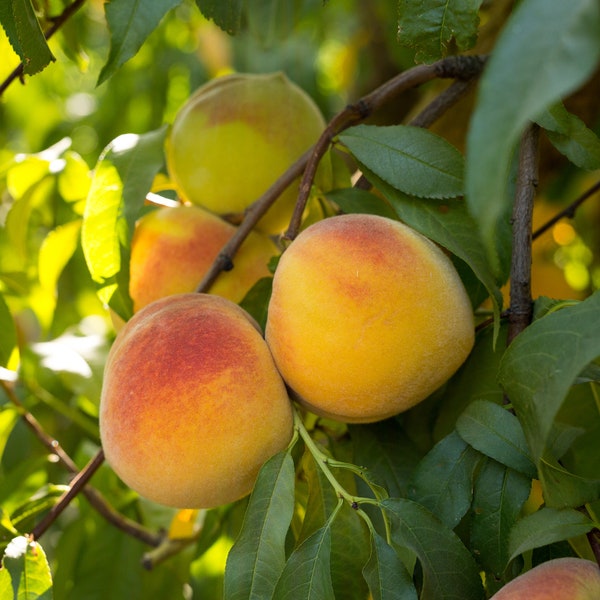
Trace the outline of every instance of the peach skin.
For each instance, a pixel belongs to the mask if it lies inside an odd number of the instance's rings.
[[[492,600],[600,600],[600,570],[597,564],[591,561],[574,557],[564,557],[550,560],[541,564],[522,574],[508,583],[492,596]]]
[[[420,234],[397,221],[377,216],[354,214],[330,217],[310,226],[298,235],[281,257],[274,278],[266,329],[266,339],[280,373],[299,401],[316,414],[343,421],[357,423],[381,420],[411,408],[441,386],[466,359],[474,343],[474,326],[472,308],[462,283],[450,260],[437,246]]]
[[[213,214],[197,206],[161,207],[138,219],[132,242],[130,264],[130,282],[129,289],[135,312],[158,298],[172,294],[193,292],[223,247],[235,233],[235,227]],[[268,237],[252,231],[234,257],[232,270],[221,273],[209,291],[238,303],[259,278],[271,275],[268,266],[270,258],[279,253],[277,247]]]
[[[117,335],[106,362],[99,414],[101,440],[107,461],[125,483],[144,497],[164,505],[180,508],[209,508],[235,501],[251,491],[260,468],[270,457],[286,447],[292,437],[293,423],[292,407],[285,387],[257,325],[245,311],[227,299],[210,294],[179,294],[157,300],[136,313]]]

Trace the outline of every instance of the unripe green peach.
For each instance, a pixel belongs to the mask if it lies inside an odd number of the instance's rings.
[[[107,461],[126,484],[143,496],[158,503],[179,508],[209,508],[237,500],[251,491],[260,468],[270,457],[287,446],[292,436],[293,420],[291,405],[285,387],[257,325],[242,308],[226,299],[212,294],[179,294],[157,300],[136,313],[117,335],[106,362],[99,414],[101,440]]]
[[[168,171],[182,197],[191,203],[203,206],[220,215],[241,213],[265,192],[288,167],[316,142],[325,125],[323,117],[313,100],[282,73],[269,74],[235,74],[214,79],[197,90],[180,110],[173,121],[166,143],[166,152]],[[257,227],[268,233],[279,233],[288,226],[298,191],[298,181],[289,187],[260,221]],[[327,177],[326,164],[321,170],[320,176]]]
[[[235,227],[217,216],[199,207],[192,206],[161,207],[138,220],[132,241],[130,264],[130,282],[129,289],[135,312],[156,299],[169,295],[194,291],[223,247],[235,233]],[[209,291],[238,303],[258,279],[269,275],[268,262],[278,251],[277,247],[268,237],[257,232],[251,232],[234,257],[232,270],[221,273]]]
[[[358,214],[327,218],[302,231],[282,255],[275,273],[266,329],[266,338],[278,368],[287,384],[310,410],[320,415],[347,422],[372,422],[400,413],[420,402],[448,379],[465,360],[474,343],[474,325],[471,305],[461,281],[450,260],[437,246],[420,234],[397,221],[377,216]]]
[[[493,595],[491,600],[598,600],[600,596],[600,569],[596,563],[576,557],[565,557],[547,561],[535,567],[512,580]]]

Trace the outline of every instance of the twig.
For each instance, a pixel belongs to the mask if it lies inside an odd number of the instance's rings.
[[[46,40],[50,39],[75,12],[84,4],[86,0],[75,0],[74,2],[66,7],[60,15],[52,19],[52,24],[44,34]],[[17,79],[22,79],[24,72],[24,64],[21,62],[7,77],[0,85],[0,97],[4,93],[9,86]]]
[[[29,535],[34,539],[38,539],[50,526],[84,487],[104,461],[104,455],[101,449],[78,474],[73,479],[68,490],[62,495],[58,502],[42,520],[35,526]]]
[[[533,239],[536,239],[544,233],[564,217],[573,218],[577,210],[583,203],[597,192],[600,191],[600,181],[599,181],[582,194],[574,201],[536,230],[533,234]]]
[[[82,492],[93,508],[110,523],[130,535],[151,546],[157,547],[163,540],[163,536],[145,528],[135,521],[129,519],[111,507],[99,491],[88,485],[83,488]],[[56,456],[66,469],[73,474],[79,473],[79,468],[56,440],[47,434],[37,420],[24,406],[8,383],[0,380],[0,385],[11,402],[18,410],[26,424],[34,434],[49,451]]]
[[[534,124],[527,128],[522,137],[520,149],[518,177],[512,216],[512,256],[510,280],[510,304],[509,323],[507,337],[507,344],[511,343],[514,338],[530,324],[532,316],[531,277],[532,255],[532,225],[533,203],[538,183],[538,170],[539,126]]]

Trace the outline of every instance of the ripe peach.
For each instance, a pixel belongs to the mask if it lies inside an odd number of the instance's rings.
[[[283,382],[275,367],[267,346],[256,324],[242,308],[226,299],[212,294],[178,294],[157,300],[136,313],[117,335],[106,363],[99,413],[101,440],[107,461],[127,485],[150,500],[178,508],[209,508],[237,500],[250,492],[262,463],[290,443],[293,425],[292,407]]]
[[[472,309],[462,282],[447,256],[428,239],[397,221],[377,216],[355,214],[327,218],[305,229],[282,255],[275,273],[266,329],[266,340],[284,380],[310,410],[320,415],[347,422],[372,422],[395,415],[417,404],[447,380],[465,360],[475,342]]]
[[[564,557],[550,560],[535,567],[512,580],[493,595],[491,600],[597,600],[600,596],[600,570],[597,564],[588,560],[572,557]]]
[[[268,74],[233,74],[212,80],[197,90],[180,110],[174,119],[165,145],[168,171],[182,197],[191,203],[203,206],[219,215],[241,213],[255,200],[263,194],[288,167],[315,143],[325,126],[325,121],[316,104],[305,92],[281,73]],[[260,221],[257,227],[268,233],[279,233],[287,227],[297,195],[298,183],[292,184]],[[319,177],[328,177],[326,161]]]
[[[155,300],[163,296],[194,291],[226,242],[235,234],[235,227],[202,208],[193,206],[161,207],[138,220],[132,242],[130,265],[130,295],[133,301],[135,312]],[[209,291],[238,303],[257,280],[270,274],[268,267],[269,259],[279,252],[276,246],[267,236],[251,231],[234,258],[234,269],[221,273]]]

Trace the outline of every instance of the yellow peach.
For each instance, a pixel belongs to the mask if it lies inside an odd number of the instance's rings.
[[[132,241],[130,265],[130,282],[129,289],[135,312],[158,298],[173,294],[193,292],[225,244],[235,234],[235,227],[217,216],[199,207],[192,206],[161,207],[138,220]],[[209,291],[238,303],[257,280],[270,274],[267,262],[279,252],[276,246],[268,237],[252,231],[234,257],[232,270],[221,273]]]
[[[106,362],[99,412],[101,440],[107,461],[126,484],[143,496],[158,503],[179,508],[210,508],[237,500],[251,491],[260,468],[270,457],[287,446],[292,436],[293,420],[291,404],[285,387],[257,325],[245,311],[227,299],[212,294],[178,294],[157,300],[136,313],[117,335]]]
[[[304,229],[282,255],[275,272],[266,328],[266,339],[281,375],[301,403],[317,414],[346,422],[372,422],[395,415],[417,404],[443,384],[465,360],[474,343],[474,327],[472,309],[464,287],[449,258],[431,241],[398,221],[378,216],[356,214],[330,217]]]
[[[491,600],[598,600],[600,596],[600,570],[597,564],[591,561],[574,557],[566,557],[549,560],[535,567],[512,580],[493,595]]]
[[[268,74],[235,74],[216,78],[198,89],[180,110],[173,121],[165,144],[168,171],[182,197],[187,201],[204,207],[219,215],[243,213],[248,206],[263,194],[288,167],[315,143],[325,127],[325,120],[313,99],[282,73]],[[260,221],[257,227],[270,234],[282,232],[288,225],[298,191],[299,180],[289,187]],[[319,174],[319,182],[332,176],[325,160]]]

